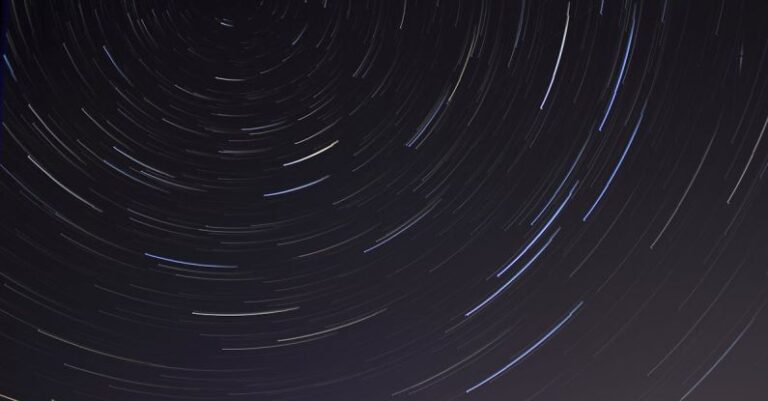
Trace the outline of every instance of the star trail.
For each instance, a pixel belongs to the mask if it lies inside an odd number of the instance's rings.
[[[768,3],[754,0],[10,0],[3,3],[0,271],[0,400],[45,400],[313,400],[514,400],[761,401],[768,390],[768,146],[764,137],[768,124]]]

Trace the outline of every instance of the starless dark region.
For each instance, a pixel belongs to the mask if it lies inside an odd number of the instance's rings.
[[[4,3],[3,110],[0,169],[0,400],[268,400],[295,401],[590,400],[758,401],[768,399],[768,27],[765,1],[619,0],[380,0],[15,0]]]

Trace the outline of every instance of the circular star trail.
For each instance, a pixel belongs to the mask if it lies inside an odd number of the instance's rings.
[[[6,3],[0,189],[0,400],[723,400],[762,400],[768,387],[768,293],[768,192],[765,185],[768,166],[768,30],[763,21],[767,8],[754,1],[561,1],[503,0],[287,1],[14,0]]]

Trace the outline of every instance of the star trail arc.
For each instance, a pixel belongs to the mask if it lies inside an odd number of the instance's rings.
[[[503,400],[763,400],[765,392],[768,235],[766,117],[768,102],[766,4],[747,0],[677,1],[529,0],[258,0],[10,0],[5,2],[0,170],[0,400]]]

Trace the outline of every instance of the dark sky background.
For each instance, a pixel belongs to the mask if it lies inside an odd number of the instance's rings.
[[[763,1],[344,0],[340,1],[175,0],[15,0],[6,4],[8,26],[3,60],[3,129],[0,150],[0,400],[277,400],[294,401],[591,400],[765,400],[768,389],[768,134],[768,8]]]

